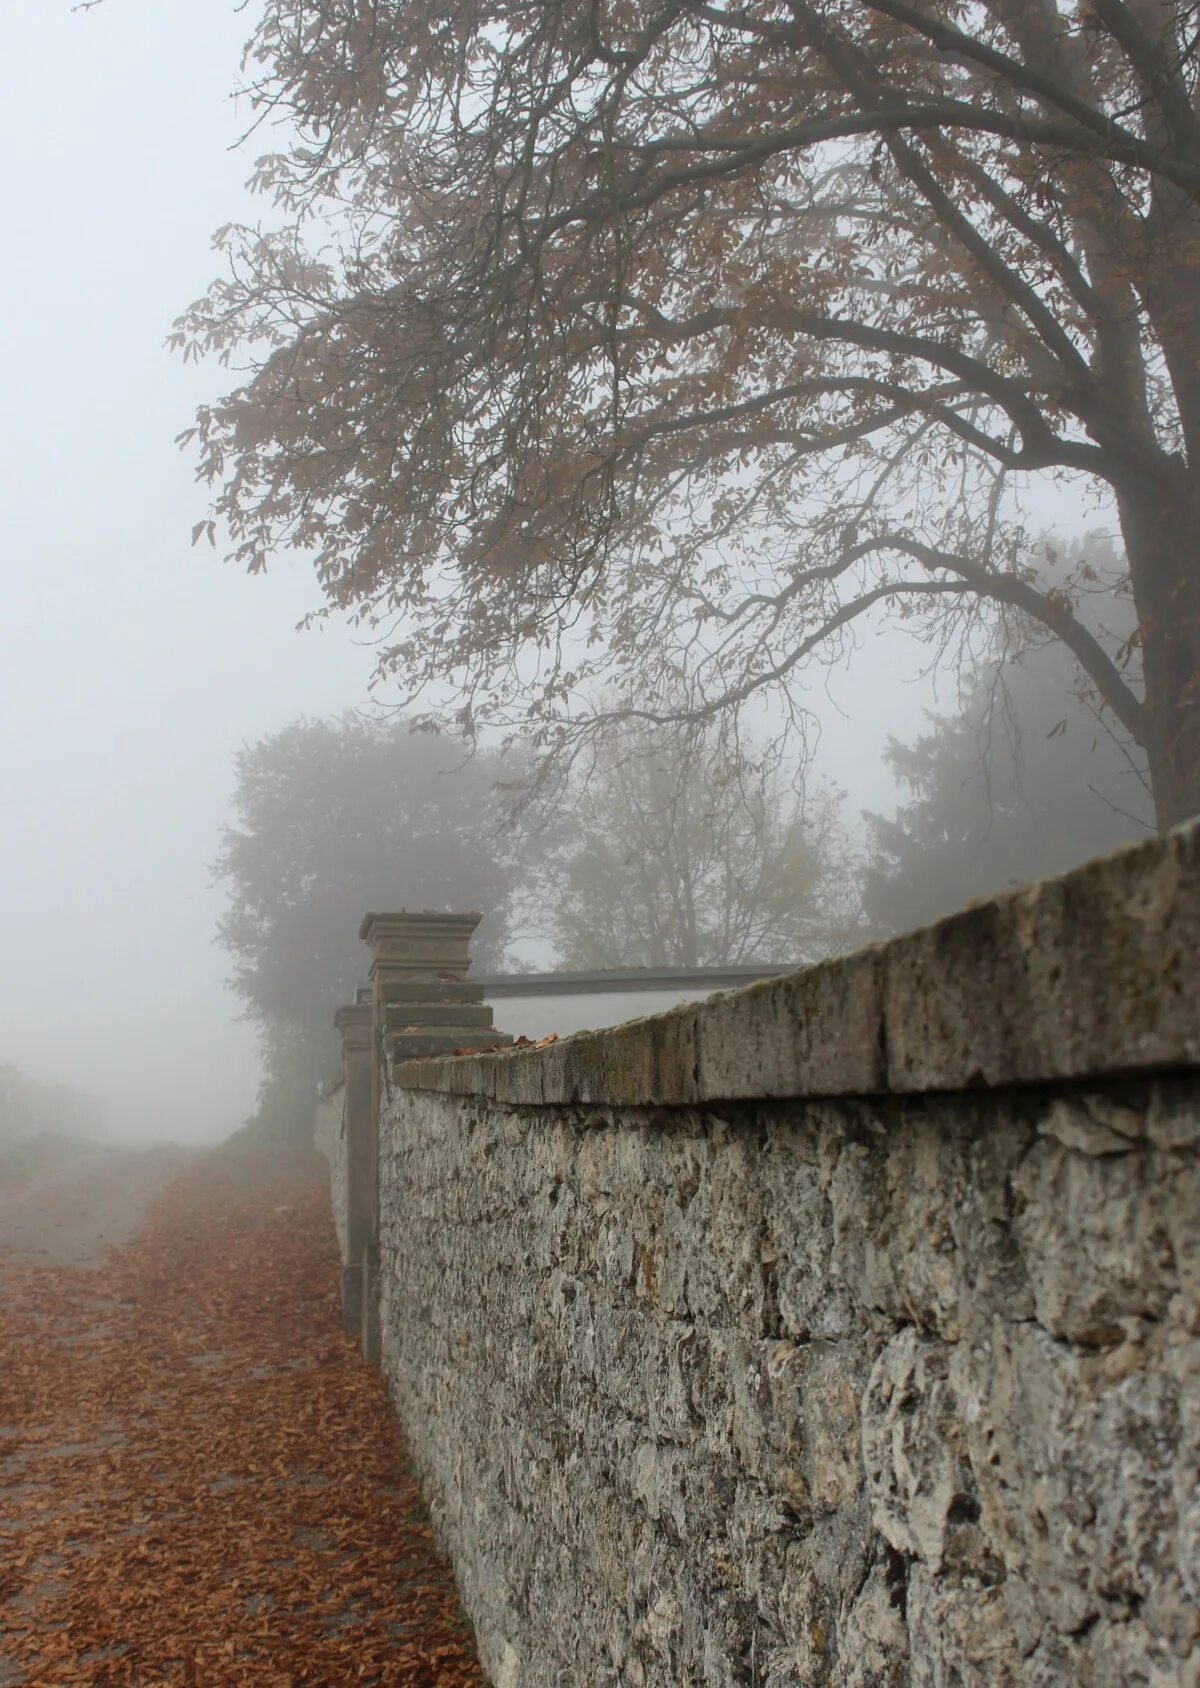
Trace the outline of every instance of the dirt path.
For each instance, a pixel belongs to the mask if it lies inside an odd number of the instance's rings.
[[[0,1256],[57,1265],[96,1265],[107,1248],[134,1238],[150,1206],[195,1154],[173,1146],[111,1149],[64,1145],[60,1153],[26,1177],[0,1186]]]
[[[260,1157],[227,1152],[193,1157],[151,1207],[140,1235],[105,1253],[94,1268],[41,1262],[31,1193],[17,1222],[10,1191],[0,1203],[0,1238],[25,1238],[20,1251],[0,1255],[0,1684],[86,1684],[106,1688],[233,1688],[237,1685],[384,1684],[397,1688],[480,1688],[483,1683],[445,1564],[435,1554],[382,1380],[338,1328],[337,1266],[322,1162],[306,1158],[282,1168]],[[96,1198],[107,1239],[167,1170],[125,1163],[126,1202]],[[70,1209],[80,1192],[67,1180],[57,1191]],[[42,1213],[53,1209],[54,1189],[43,1186]]]

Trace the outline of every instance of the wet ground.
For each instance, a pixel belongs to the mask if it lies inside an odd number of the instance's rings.
[[[86,1684],[99,1688],[232,1688],[236,1685],[362,1684],[454,1688],[483,1683],[446,1564],[436,1554],[383,1382],[339,1328],[336,1299],[338,1273],[323,1162],[238,1151],[202,1155],[156,1150],[61,1163],[0,1190],[0,1686]]]
[[[145,1148],[112,1148],[59,1141],[37,1156],[0,1164],[0,1257],[53,1265],[96,1265],[107,1247],[129,1241],[140,1228],[150,1205],[189,1162],[196,1159],[195,1153],[168,1145]]]

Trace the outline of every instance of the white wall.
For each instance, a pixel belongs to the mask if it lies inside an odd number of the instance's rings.
[[[493,1001],[497,1029],[536,1040],[555,1032],[561,1037],[580,1030],[603,1028],[663,1011],[680,1003],[700,1000],[713,992],[702,987],[689,989],[629,990],[564,994],[560,996],[537,994],[526,997],[504,996]]]

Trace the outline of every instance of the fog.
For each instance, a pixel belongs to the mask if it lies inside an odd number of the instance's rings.
[[[0,1059],[103,1093],[123,1134],[221,1136],[246,1115],[258,1083],[254,1038],[224,984],[225,960],[211,940],[219,900],[207,873],[231,783],[233,748],[299,713],[338,710],[361,698],[369,658],[342,629],[301,637],[292,628],[315,598],[304,570],[288,566],[250,582],[190,543],[190,524],[204,509],[189,463],[172,443],[197,401],[216,390],[221,372],[186,368],[162,348],[172,318],[209,280],[211,229],[248,208],[242,186],[247,161],[227,150],[238,130],[228,99],[245,24],[229,7],[123,0],[82,15],[61,0],[18,0],[8,9],[4,112],[10,258],[0,278],[0,311],[8,328],[3,436],[4,583],[0,701],[4,818],[0,852]]]
[[[3,452],[4,583],[0,701],[4,818],[0,847],[0,1061],[101,1094],[121,1136],[203,1139],[224,1135],[252,1108],[258,1075],[254,1034],[224,982],[228,964],[212,938],[221,900],[208,874],[231,791],[235,748],[295,718],[366,705],[371,655],[344,626],[297,634],[295,622],[318,601],[315,584],[296,561],[249,580],[189,539],[207,504],[174,440],[198,402],[222,389],[227,372],[184,365],[162,346],[174,315],[202,291],[214,269],[208,238],[220,223],[261,214],[242,188],[257,144],[236,152],[240,120],[229,99],[247,20],[230,6],[196,6],[193,0],[110,0],[100,9],[73,14],[66,0],[9,0],[3,115],[10,258],[0,277],[0,310],[7,327]],[[831,679],[819,766],[848,790],[847,812],[887,803],[893,786],[879,755],[886,733],[914,730],[932,697],[911,642],[866,631],[859,663]]]

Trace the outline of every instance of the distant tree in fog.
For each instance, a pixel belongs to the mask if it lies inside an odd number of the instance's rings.
[[[89,1139],[107,1136],[110,1124],[103,1102],[98,1098],[63,1084],[35,1080],[13,1063],[0,1063],[0,1145],[13,1143],[45,1133],[76,1139]]]
[[[475,753],[446,736],[410,732],[404,722],[380,724],[349,715],[335,721],[300,721],[238,752],[233,824],[224,829],[214,871],[229,893],[229,906],[219,925],[219,940],[234,959],[233,985],[263,1033],[267,1101],[275,1110],[291,1111],[293,1095],[311,1099],[316,1083],[332,1075],[338,1051],[332,1016],[367,973],[368,956],[357,930],[367,911],[403,908],[477,908],[485,913],[471,951],[477,969],[499,964],[508,940],[515,867],[511,848],[499,836],[501,804],[494,788],[512,769],[495,754]]]
[[[857,926],[856,898],[834,795],[825,791],[803,802],[764,747],[747,743],[730,755],[714,730],[691,724],[664,730],[634,723],[615,726],[597,742],[586,782],[564,794],[557,826],[540,873],[541,924],[567,967],[722,965],[758,961],[802,963],[846,946]]]
[[[847,652],[857,618],[889,613],[953,659],[994,615],[1029,617],[1073,652],[1113,720],[1145,751],[1160,824],[1200,811],[1200,67],[1195,0],[659,0],[642,6],[578,0],[383,0],[371,5],[265,0],[245,61],[259,134],[280,137],[253,180],[274,203],[274,224],[222,230],[222,275],[176,330],[185,354],[213,353],[245,372],[195,427],[201,473],[217,488],[210,538],[226,523],[234,558],[256,571],[284,544],[312,558],[329,607],[377,626],[382,676],[452,694],[464,732],[486,716],[530,719],[544,750],[565,756],[606,722],[576,706],[591,682],[620,686],[624,709],[648,720],[728,715],[766,699],[776,721],[804,729],[800,675]],[[1032,476],[1046,489],[1067,478],[1115,508],[1128,558],[1141,677],[1088,638],[1077,577],[1040,585],[1021,499]],[[688,675],[683,701],[663,695],[663,662]]]
[[[978,670],[956,715],[930,716],[930,730],[908,745],[891,739],[886,758],[908,797],[891,817],[867,813],[867,858],[862,877],[863,907],[874,931],[885,933],[919,926],[974,899],[1065,870],[1123,843],[1145,837],[1155,821],[1143,756],[1102,712],[1067,648],[1049,641],[1012,655],[997,655]],[[1118,639],[1132,618],[1128,605],[1098,590],[1084,611],[1099,638]],[[1087,552],[1095,558],[1097,575],[1111,555],[1101,540],[1079,546],[1068,565],[1077,570]]]

